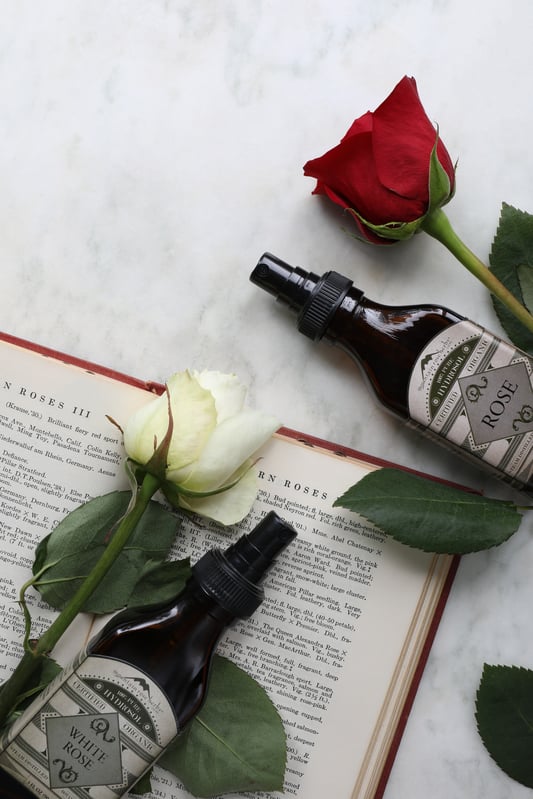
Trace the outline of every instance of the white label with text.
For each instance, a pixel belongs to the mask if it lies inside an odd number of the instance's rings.
[[[86,657],[82,655],[47,687],[8,732],[2,741],[0,764],[38,797],[70,799],[114,799],[126,793],[150,767],[178,732],[174,711],[165,694],[145,673],[122,661],[98,656]]]
[[[463,321],[446,328],[431,340],[420,354],[411,374],[408,397],[409,412],[412,420],[469,455],[498,470],[506,480],[526,485],[530,480],[533,469],[533,393],[532,384],[533,362],[528,355],[469,321]]]

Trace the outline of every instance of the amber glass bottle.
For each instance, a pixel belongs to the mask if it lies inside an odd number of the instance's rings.
[[[528,355],[455,312],[438,305],[388,306],[371,301],[345,277],[331,270],[321,276],[290,265],[266,252],[252,272],[251,281],[269,292],[296,313],[298,330],[313,340],[323,339],[345,351],[359,364],[377,397],[384,407],[417,428],[520,489],[533,490],[533,392],[532,387],[533,361]]]
[[[224,551],[211,549],[193,566],[191,579],[176,599],[166,605],[116,614],[69,669],[65,670],[38,698],[4,738],[0,766],[17,777],[0,772],[0,799],[32,799],[36,797],[120,797],[131,788],[170,742],[198,712],[205,700],[211,661],[221,634],[237,618],[248,618],[264,599],[261,581],[279,552],[297,535],[292,528],[271,511],[254,530]]]

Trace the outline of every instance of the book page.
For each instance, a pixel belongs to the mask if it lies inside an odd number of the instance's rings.
[[[322,799],[334,790],[335,799],[373,796],[451,559],[436,558],[394,543],[358,516],[332,507],[333,501],[373,466],[278,436],[265,446],[258,461],[259,495],[250,515],[238,526],[226,529],[204,520],[190,523],[190,536],[182,529],[174,556],[190,556],[193,562],[212,546],[224,548],[273,509],[296,527],[298,537],[278,560],[265,582],[266,600],[250,620],[236,624],[224,637],[219,651],[257,677],[280,712],[288,735],[288,760],[284,795],[307,799]],[[123,467],[124,453],[119,430],[108,421],[107,414],[123,424],[134,410],[151,399],[149,392],[106,376],[0,341],[0,556],[5,565],[0,574],[0,646],[0,681],[6,677],[20,653],[23,627],[16,593],[30,575],[35,545],[69,512],[89,498],[127,486]],[[151,799],[180,799],[189,795],[170,774],[155,767]],[[86,639],[89,622],[77,621],[54,656],[64,664]],[[34,635],[39,633],[53,613],[33,594]],[[282,797],[281,793],[264,793],[263,797]]]
[[[395,543],[354,513],[332,507],[333,501],[374,467],[278,436],[264,447],[258,467],[260,490],[254,509],[239,529],[250,530],[271,508],[297,528],[298,537],[283,554],[265,582],[266,600],[250,620],[236,624],[225,636],[219,650],[258,679],[280,712],[288,737],[288,760],[284,793],[261,793],[261,797],[295,796],[304,799],[373,797],[428,629],[452,559],[425,554]],[[188,796],[171,776],[156,769],[153,781],[153,799]],[[194,540],[193,560],[209,546],[225,547],[229,538],[214,525],[208,525],[203,540]]]
[[[4,342],[0,342],[0,560],[2,564],[0,575],[0,652],[0,681],[4,680],[21,655],[24,630],[22,614],[17,600],[20,588],[30,578],[35,547],[67,514],[92,497],[117,489],[128,488],[123,466],[124,456],[120,431],[106,418],[107,413],[120,422],[150,397],[148,393],[117,381]],[[78,617],[53,655],[62,663],[78,650],[89,629],[90,617]],[[33,619],[32,636],[37,637],[55,615],[31,588],[27,595]]]

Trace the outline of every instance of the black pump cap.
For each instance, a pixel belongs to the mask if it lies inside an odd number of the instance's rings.
[[[218,549],[209,550],[192,568],[193,574],[201,588],[227,611],[240,618],[249,617],[265,599],[261,582],[277,556],[296,536],[296,531],[272,510],[263,519],[248,535],[243,535],[238,541],[223,552]]]
[[[298,328],[300,332],[314,340],[323,336],[333,315],[352,286],[352,281],[337,272],[331,271],[320,277],[311,272],[307,272],[298,267],[293,267],[270,253],[264,253],[250,276],[252,282],[275,296],[277,300],[286,304],[298,313]]]
[[[299,311],[307,301],[310,295],[320,280],[319,276],[298,267],[293,267],[270,253],[264,253],[250,276],[252,282],[274,296],[279,301],[287,304],[294,310]]]

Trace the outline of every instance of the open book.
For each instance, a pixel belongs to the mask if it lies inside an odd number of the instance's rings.
[[[424,554],[395,543],[355,514],[332,507],[335,498],[381,463],[361,454],[283,428],[263,449],[257,465],[260,489],[254,508],[242,524],[228,530],[203,522],[203,534],[194,525],[194,536],[181,535],[175,556],[190,555],[194,562],[211,545],[224,547],[271,509],[296,527],[299,536],[278,562],[265,583],[266,600],[252,618],[231,628],[218,650],[254,675],[267,691],[281,714],[289,738],[285,794],[303,799],[370,799],[381,795],[455,570],[455,558]],[[29,578],[35,544],[72,509],[92,497],[127,486],[120,433],[106,418],[107,414],[120,423],[162,389],[6,336],[0,336],[0,680],[6,679],[20,654],[24,623],[17,601],[19,587]],[[90,632],[91,618],[77,620],[53,655],[64,664],[83,646]],[[152,782],[154,799],[184,799],[189,796],[168,773],[156,768]],[[36,594],[33,601],[34,634],[49,623],[52,614]]]

